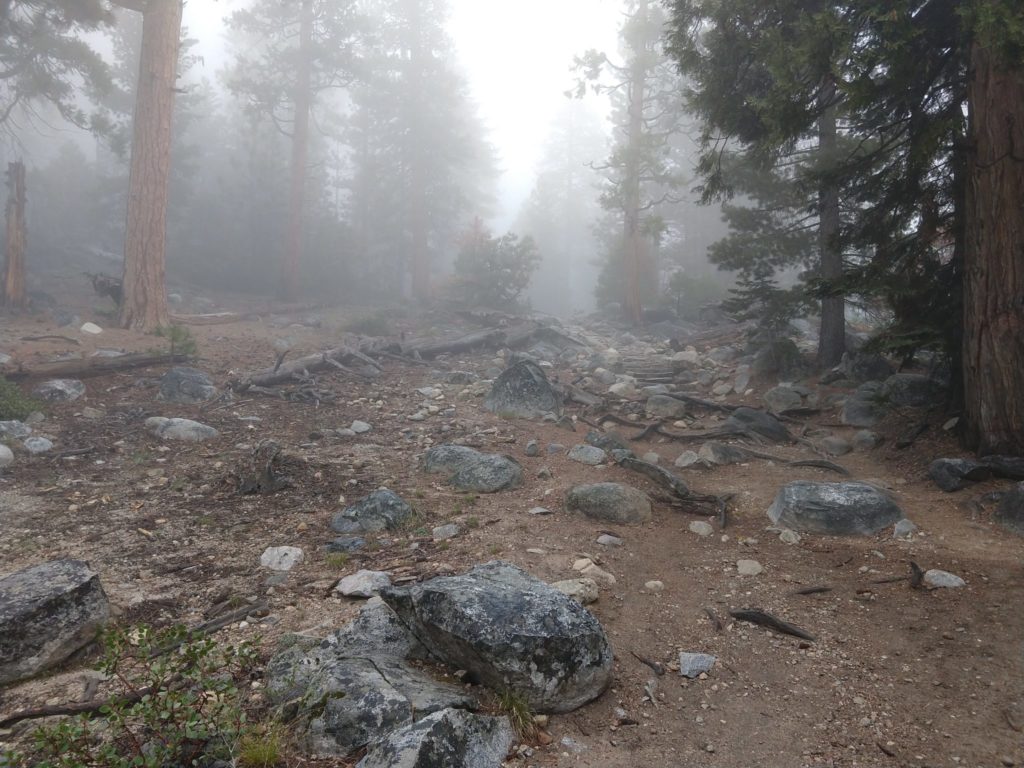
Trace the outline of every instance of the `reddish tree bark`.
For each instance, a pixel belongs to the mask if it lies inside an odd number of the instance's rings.
[[[23,309],[26,303],[25,266],[25,256],[27,245],[27,232],[25,215],[26,197],[25,166],[19,161],[8,164],[7,179],[9,193],[6,209],[6,236],[5,263],[3,279],[3,303],[6,308]]]
[[[964,307],[964,334],[965,442],[981,454],[1003,453],[1024,456],[1024,64],[1005,61],[976,41],[972,48],[968,91],[971,156],[967,168]]]

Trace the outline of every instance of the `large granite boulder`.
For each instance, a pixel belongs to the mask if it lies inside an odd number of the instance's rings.
[[[646,414],[651,418],[670,419],[680,419],[687,415],[687,404],[681,400],[666,394],[654,394],[648,398],[645,407]]]
[[[788,411],[801,408],[803,403],[802,397],[799,392],[787,386],[777,386],[765,392],[761,397],[773,413],[782,414]]]
[[[414,514],[412,507],[394,492],[386,488],[380,488],[332,517],[331,528],[338,533],[347,534],[371,532],[386,530],[395,530],[402,527]]]
[[[484,454],[466,446],[450,445],[442,445],[429,449],[424,456],[423,467],[426,472],[432,474],[446,474],[448,483],[459,490],[482,493],[492,493],[518,487],[522,481],[523,471],[521,465],[509,456],[497,454]]]
[[[539,418],[548,413],[561,414],[561,398],[549,382],[542,368],[531,361],[523,360],[506,369],[495,381],[484,403],[484,408],[494,413],[505,414],[525,418]]]
[[[577,511],[594,520],[623,524],[648,522],[652,516],[651,501],[644,492],[621,483],[607,482],[593,484],[579,485],[571,488],[566,497],[566,506],[571,511]]]
[[[874,427],[884,417],[888,410],[886,402],[881,393],[882,385],[877,382],[868,382],[858,387],[844,402],[841,413],[841,419],[844,424],[859,427]]]
[[[745,407],[738,407],[724,423],[724,428],[755,433],[777,443],[793,443],[793,437],[782,423],[773,416],[765,412]]]
[[[109,618],[110,608],[97,574],[84,562],[72,560],[56,560],[27,568],[0,579],[0,685],[28,678],[56,665],[93,640]]]
[[[208,401],[217,396],[217,390],[213,382],[208,375],[197,369],[184,366],[178,366],[172,368],[163,375],[160,380],[158,399],[169,402],[184,404],[195,404]]]
[[[464,575],[437,578],[415,586],[385,589],[380,596],[436,658],[475,674],[481,682],[498,691],[508,689],[523,697],[535,712],[569,712],[598,697],[611,682],[613,655],[607,636],[597,619],[576,601],[511,564],[496,561],[475,567]]]
[[[1014,488],[1006,493],[1001,500],[994,514],[995,521],[1006,529],[1024,536],[1024,483],[1020,483]]]
[[[795,481],[787,484],[780,489],[767,514],[773,524],[801,532],[835,535],[872,535],[904,518],[903,513],[888,495],[872,485],[858,482],[826,483]]]
[[[384,739],[371,746],[366,756],[357,764],[356,768],[501,768],[513,743],[515,734],[507,717],[496,717],[472,714],[458,709],[447,709],[432,713],[414,723],[397,730]]]

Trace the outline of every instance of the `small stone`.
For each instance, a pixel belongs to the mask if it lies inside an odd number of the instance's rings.
[[[442,541],[456,537],[462,532],[460,526],[454,523],[451,523],[436,527],[432,531],[433,541]]]
[[[954,417],[944,422],[942,429],[945,431],[950,431],[956,428],[960,421],[959,417]]]
[[[624,398],[631,398],[637,396],[638,392],[634,384],[629,381],[621,381],[612,385],[608,388],[609,393]]]
[[[550,584],[553,588],[578,601],[583,605],[587,605],[597,601],[599,597],[599,592],[598,585],[594,579],[590,578],[580,578],[560,581]]]
[[[603,534],[598,537],[597,542],[600,545],[608,547],[618,547],[623,545],[623,540],[616,536],[608,534]]]
[[[678,468],[687,468],[699,463],[701,460],[700,456],[695,452],[691,450],[686,450],[674,461],[674,466]]]
[[[568,454],[568,458],[574,461],[591,466],[596,466],[602,463],[606,460],[607,456],[606,452],[599,448],[590,445],[580,444],[573,447]]]
[[[358,536],[340,536],[331,541],[326,548],[329,553],[346,553],[360,550],[366,547],[366,540]]]
[[[645,587],[648,591],[658,593],[664,591],[664,583],[659,580],[652,580],[645,582]]]
[[[881,443],[881,438],[874,432],[866,429],[858,431],[854,436],[853,443],[854,447],[859,450],[869,451],[878,447]]]
[[[742,559],[737,562],[737,570],[739,575],[744,576],[756,576],[762,573],[764,569],[762,565],[756,560]]]
[[[304,553],[301,548],[286,546],[279,547],[270,547],[265,550],[261,556],[260,561],[261,566],[276,571],[289,571],[304,560]]]
[[[912,538],[913,534],[918,530],[918,526],[908,519],[904,518],[895,524],[893,534],[894,538],[901,539],[908,539]]]
[[[363,569],[341,579],[333,590],[347,597],[370,598],[375,596],[383,589],[391,586],[391,580],[388,573]]]
[[[102,410],[87,406],[82,409],[81,413],[81,417],[88,420],[98,420],[103,418],[105,414]]]
[[[606,584],[610,586],[616,584],[615,576],[592,563],[591,563],[580,570],[581,575]]]
[[[661,458],[658,452],[648,452],[643,455],[642,460],[655,465],[659,464]]]
[[[924,582],[930,586],[937,588],[961,588],[967,585],[961,577],[943,570],[935,569],[930,569],[924,573]]]
[[[349,429],[356,434],[364,434],[369,432],[373,429],[371,425],[363,421],[356,420],[351,423]]]
[[[0,469],[6,468],[13,464],[15,456],[8,446],[0,444]]]
[[[723,382],[713,386],[712,393],[717,396],[724,396],[730,394],[733,390],[733,385],[729,382]]]
[[[84,383],[75,379],[54,379],[41,384],[33,390],[33,394],[43,400],[50,402],[68,402],[76,400],[84,394],[86,390]]]
[[[714,529],[712,525],[705,521],[694,521],[689,524],[689,531],[701,537],[706,537],[710,536],[714,533]]]
[[[564,453],[566,450],[566,446],[562,444],[558,443],[550,443],[546,448],[546,453],[549,455],[555,455]]]
[[[527,444],[524,450],[524,454],[528,457],[535,457],[539,456],[540,452],[539,444],[537,440],[530,440]]]
[[[680,652],[679,657],[679,674],[684,677],[695,679],[711,670],[717,661],[717,657],[713,655],[701,653]]]
[[[103,333],[103,329],[97,325],[91,322],[86,322],[80,327],[81,332],[93,335],[97,335]]]
[[[783,529],[779,535],[779,539],[784,543],[792,545],[797,544],[802,540],[798,532],[789,529]]]
[[[22,443],[28,452],[34,455],[45,453],[53,449],[53,442],[44,437],[39,436],[26,438]]]
[[[852,447],[850,443],[841,437],[830,436],[823,439],[821,444],[824,451],[829,455],[835,457],[846,455],[852,451]]]
[[[528,514],[536,516],[543,516],[552,514],[548,508],[538,506],[528,510]]]

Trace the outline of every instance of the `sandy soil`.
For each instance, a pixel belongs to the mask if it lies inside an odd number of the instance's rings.
[[[155,401],[157,370],[131,371],[88,380],[85,398],[51,408],[36,433],[54,437],[57,452],[92,447],[86,456],[23,456],[0,480],[0,572],[7,573],[52,557],[81,557],[98,571],[122,622],[199,624],[208,608],[231,596],[268,600],[271,620],[250,627],[230,626],[218,638],[258,638],[269,654],[282,632],[326,632],[354,615],[359,605],[328,596],[334,580],[360,568],[384,569],[405,580],[461,571],[477,563],[501,557],[548,581],[573,578],[572,561],[585,552],[616,577],[591,608],[607,629],[616,652],[615,684],[598,702],[550,722],[551,743],[523,749],[511,766],[697,766],[794,768],[836,766],[1007,766],[1024,764],[1024,541],[992,525],[986,506],[968,502],[1007,483],[982,483],[956,494],[943,494],[924,475],[930,459],[959,454],[951,438],[936,428],[907,451],[890,447],[910,418],[899,414],[879,430],[889,438],[881,448],[839,459],[854,477],[889,487],[921,532],[911,540],[806,537],[787,546],[768,527],[765,512],[779,486],[794,479],[834,480],[834,474],[761,461],[710,470],[679,470],[697,493],[735,492],[727,529],[703,539],[687,530],[694,517],[658,503],[651,524],[611,529],[565,511],[561,500],[574,483],[616,479],[658,493],[648,481],[617,467],[586,467],[559,456],[524,457],[523,448],[529,439],[574,445],[589,429],[580,423],[575,434],[551,424],[501,419],[482,410],[479,397],[460,397],[461,387],[443,387],[457,415],[408,422],[423,400],[415,388],[439,383],[431,368],[386,361],[386,375],[375,383],[333,374],[319,380],[338,400],[318,406],[245,396],[201,406],[175,406]],[[235,374],[273,363],[268,338],[284,333],[292,337],[298,354],[330,347],[339,339],[343,313],[321,312],[322,328],[276,328],[263,320],[196,328],[201,367],[220,385]],[[427,446],[455,439],[518,457],[528,481],[517,491],[484,496],[459,495],[418,470],[417,457]],[[340,564],[325,553],[331,513],[383,484],[405,496],[422,516],[422,528],[377,540],[371,549]],[[88,355],[94,348],[150,349],[165,342],[114,330],[89,338],[39,317],[0,325],[0,348],[27,365],[63,352]],[[88,651],[51,677],[0,691],[0,712],[78,699],[90,658]],[[293,488],[271,496],[238,496],[235,475],[264,438],[282,445]],[[198,447],[159,442],[141,427],[150,415],[191,417],[220,429],[222,438]],[[644,690],[654,673],[633,654],[669,664],[681,650],[712,652],[721,660],[706,679],[687,681],[671,671],[658,679],[654,702]],[[911,590],[907,582],[875,583],[908,572],[909,561],[958,573],[968,584],[961,590]],[[747,607],[768,611],[815,634],[811,644],[729,619],[728,610]],[[277,544],[303,547],[307,559],[281,584],[269,587],[259,554]],[[436,369],[481,371],[494,364],[491,352],[438,361]],[[317,438],[319,431],[347,426],[354,418],[372,423],[374,431],[354,439]],[[427,334],[442,326],[436,317],[395,320],[393,330]],[[636,447],[658,452],[667,467],[687,447],[658,439]],[[445,521],[461,522],[465,533],[448,542],[433,543],[429,530]],[[737,559],[757,559],[766,570],[755,578],[737,575]],[[855,430],[838,426],[834,411],[810,420],[849,437]],[[622,537],[624,546],[608,549],[595,543],[601,531]],[[784,458],[814,458],[800,446],[770,449]],[[21,336],[72,335],[81,345],[56,340],[20,342]],[[341,761],[310,761],[295,754],[289,764],[344,765]],[[832,591],[800,597],[794,591],[818,584]],[[640,725],[617,725],[618,706]],[[726,625],[718,632],[704,611],[709,607]],[[538,504],[553,509],[549,517],[526,514]],[[82,418],[85,406],[103,411],[102,418]],[[662,580],[664,591],[647,592],[648,580]],[[703,425],[712,428],[717,418],[697,411]],[[552,479],[535,476],[547,466]]]

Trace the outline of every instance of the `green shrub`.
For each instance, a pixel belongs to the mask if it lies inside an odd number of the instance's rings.
[[[173,325],[165,327],[159,327],[154,331],[154,335],[168,340],[170,345],[170,355],[176,355],[194,356],[198,353],[197,343],[191,332],[187,327],[179,325]]]
[[[520,238],[511,232],[499,238],[491,237],[477,221],[470,233],[463,238],[462,246],[454,265],[455,274],[452,289],[453,299],[466,305],[496,308],[508,308],[516,305],[522,292],[527,288],[541,260],[537,247],[531,237]]]
[[[32,412],[41,410],[41,404],[24,394],[16,384],[0,376],[0,420],[23,420]]]
[[[168,765],[195,767],[207,760],[229,758],[250,731],[235,682],[256,664],[256,651],[248,642],[235,646],[219,644],[210,638],[192,635],[183,626],[157,631],[142,627],[130,631],[111,630],[104,637],[104,656],[97,669],[117,684],[117,692],[93,719],[82,716],[39,728],[34,736],[36,754],[33,762],[10,754],[11,765],[33,765],[39,768],[163,768]]]

